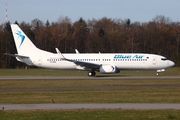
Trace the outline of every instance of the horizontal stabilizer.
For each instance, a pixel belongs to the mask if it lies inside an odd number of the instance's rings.
[[[15,54],[6,53],[4,54],[10,56],[15,57],[26,58],[30,58],[27,56],[26,56]]]

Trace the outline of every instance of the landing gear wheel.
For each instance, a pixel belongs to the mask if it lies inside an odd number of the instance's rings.
[[[93,71],[89,71],[88,74],[88,76],[95,76],[96,73]]]
[[[159,76],[159,73],[157,71],[156,76]]]

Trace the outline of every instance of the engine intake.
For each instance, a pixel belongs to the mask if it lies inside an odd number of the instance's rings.
[[[119,73],[121,71],[115,67],[117,66],[109,65],[102,65],[99,70],[100,73]]]

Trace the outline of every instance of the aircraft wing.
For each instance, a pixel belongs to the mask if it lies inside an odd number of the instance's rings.
[[[98,64],[91,63],[82,61],[78,61],[66,59],[65,60],[72,62],[73,62],[77,65],[82,66],[80,67],[84,67],[88,69],[99,69],[100,65]]]
[[[5,53],[5,55],[8,55],[14,57],[24,58],[28,58],[30,57],[26,56],[15,54]]]
[[[71,60],[64,57],[58,49],[59,48],[55,48],[57,53],[62,60],[64,60],[75,63],[77,65],[83,67],[87,69],[100,69],[98,68],[102,65],[86,62],[82,61]]]

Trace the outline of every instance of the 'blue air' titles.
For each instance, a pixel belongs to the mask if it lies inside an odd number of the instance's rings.
[[[143,55],[114,55],[114,58],[117,59],[117,58],[122,59],[141,59],[145,56]]]

